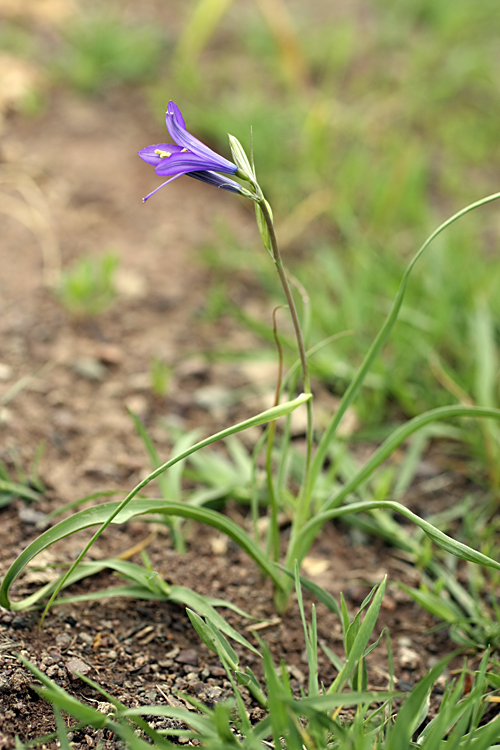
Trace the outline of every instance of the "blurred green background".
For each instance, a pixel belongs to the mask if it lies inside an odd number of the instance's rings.
[[[249,148],[251,125],[257,175],[273,207],[286,264],[311,293],[310,346],[344,329],[353,333],[321,349],[311,360],[312,371],[333,393],[340,394],[387,314],[406,264],[433,228],[461,207],[499,189],[500,145],[500,5],[497,0],[405,0],[359,0],[349,3],[332,0],[193,0],[134,3],[1,0],[0,60],[19,60],[36,71],[14,103],[26,116],[37,117],[55,91],[68,89],[82,97],[106,97],[114,89],[134,90],[144,104],[144,122],[157,123],[160,141],[167,100],[178,102],[190,130],[228,156],[227,130]],[[438,239],[416,267],[399,322],[365,389],[357,410],[366,428],[461,399],[492,406],[499,403],[500,221],[496,204],[466,217]],[[273,269],[256,238],[243,240],[219,221],[217,243],[200,248],[199,260],[213,269],[208,309],[212,316],[235,314],[255,329],[261,325],[229,303],[234,272],[248,268],[272,300],[282,300]],[[263,346],[273,345],[263,332]]]

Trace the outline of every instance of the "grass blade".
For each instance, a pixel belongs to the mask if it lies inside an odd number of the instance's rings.
[[[378,588],[368,609],[365,617],[359,628],[344,666],[328,690],[328,694],[340,692],[352,675],[364,653],[377,621],[386,586],[387,579],[385,576]]]
[[[213,527],[230,537],[248,554],[271,579],[276,586],[282,586],[282,576],[276,568],[260,550],[250,537],[237,524],[221,514],[211,510],[181,503],[168,503],[162,500],[130,500],[126,506],[122,503],[108,503],[76,513],[43,533],[27,546],[12,564],[3,579],[0,588],[0,605],[8,609],[20,610],[34,605],[41,597],[36,593],[18,602],[12,602],[9,598],[9,591],[13,582],[35,556],[56,542],[81,530],[94,526],[125,523],[135,516],[151,513],[167,514],[190,519]],[[60,582],[52,601],[73,573],[82,556],[81,554]]]
[[[500,193],[495,193],[467,206],[442,223],[427,239],[410,262],[404,274],[391,309],[381,329],[373,342],[356,374],[346,390],[339,406],[322,437],[312,463],[310,478],[309,491],[311,491],[326,458],[329,445],[346,411],[357,395],[373,363],[390,333],[397,319],[405,294],[409,279],[414,267],[421,256],[434,239],[457,220],[475,209],[500,199]]]

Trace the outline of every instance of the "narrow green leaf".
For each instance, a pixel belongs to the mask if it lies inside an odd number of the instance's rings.
[[[417,432],[427,425],[437,421],[459,417],[482,418],[500,420],[500,409],[481,407],[474,407],[459,405],[440,407],[426,412],[408,421],[395,430],[374,453],[362,468],[341,490],[325,503],[323,511],[338,506],[364,482],[373,474],[374,470],[384,462],[394,451],[400,445],[413,434]]]
[[[262,210],[259,205],[255,203],[256,220],[261,239],[264,246],[271,258],[274,260],[271,240],[268,228]],[[268,207],[270,211],[270,207],[268,206]]]
[[[213,633],[203,619],[196,613],[188,608],[187,607],[186,611],[192,625],[200,638],[210,651],[218,655],[218,650],[216,640],[214,637]]]
[[[433,409],[407,422],[392,433],[389,437],[373,454],[366,464],[323,506],[323,510],[302,527],[289,547],[287,554],[286,567],[290,568],[295,559],[302,561],[320,529],[325,521],[339,516],[335,513],[328,515],[373,474],[374,470],[387,459],[404,440],[423,427],[435,421],[456,417],[500,419],[500,410],[480,407],[471,407],[456,405]],[[499,569],[499,564],[464,545],[451,539],[430,524],[415,516],[398,504],[390,501],[379,501],[374,503],[373,509],[387,507],[402,513],[419,526],[439,546],[457,556],[467,560]],[[368,505],[352,503],[347,512],[358,512],[363,505],[368,509]]]
[[[1,479],[0,480],[0,493],[4,493],[29,500],[33,502],[39,501],[41,497],[41,493],[33,490],[29,487],[25,485]]]
[[[185,587],[179,586],[172,586],[170,592],[170,600],[182,604],[187,607],[190,607],[206,618],[208,618],[220,631],[257,655],[260,655],[258,651],[216,611],[212,605],[210,598],[204,596]],[[228,602],[222,602],[222,606],[228,606]]]
[[[413,588],[399,583],[400,588],[406,591],[418,605],[433,615],[439,618],[450,625],[464,620],[465,618],[458,608],[450,601],[437,596],[428,591]]]
[[[341,619],[341,611],[337,602],[329,592],[314,582],[304,576],[300,576],[300,585],[311,593],[332,612],[336,613]],[[284,573],[291,578],[293,578],[294,574],[283,566],[277,563],[276,566]]]
[[[0,605],[8,609],[21,610],[33,605],[40,597],[35,594],[18,602],[10,602],[9,591],[13,582],[36,555],[59,540],[89,527],[111,523],[116,524],[125,523],[135,516],[153,513],[171,514],[197,521],[213,527],[226,534],[242,548],[250,556],[279,588],[282,584],[282,579],[276,568],[259,549],[248,535],[235,523],[226,517],[215,511],[179,503],[168,503],[162,500],[144,500],[130,500],[126,506],[122,503],[108,503],[78,512],[41,534],[21,552],[5,574],[0,587]],[[65,576],[73,575],[75,565]]]
[[[382,703],[390,699],[400,696],[401,694],[388,691],[364,691],[360,692],[334,693],[329,693],[312,697],[306,697],[299,700],[284,698],[284,701],[290,705],[296,703],[298,711],[305,713],[307,709],[312,708],[322,711],[332,711],[340,706],[351,706],[375,703]]]
[[[340,595],[341,606],[342,626],[343,637],[344,643],[344,648],[346,645],[346,636],[350,626],[350,620],[343,592],[341,592]]]
[[[198,0],[190,14],[178,41],[175,57],[180,64],[194,65],[198,57],[221,21],[226,11],[230,6],[233,0]]]
[[[330,443],[345,413],[356,397],[372,365],[392,330],[397,320],[411,274],[418,260],[435,238],[456,221],[473,210],[492,202],[500,199],[500,193],[495,193],[467,206],[442,223],[428,238],[420,248],[410,262],[404,274],[391,309],[383,325],[369,349],[361,365],[346,390],[338,407],[322,437],[314,458],[310,478],[309,492],[311,491],[325,461]]]
[[[341,692],[343,687],[350,678],[357,666],[360,659],[362,658],[376,624],[386,587],[387,578],[385,576],[377,590],[356,635],[346,661],[341,671],[328,690],[329,695],[337,692]]]
[[[232,135],[228,134],[232,156],[235,163],[242,174],[251,181],[256,180],[255,172],[251,165],[246,153],[238,139]]]
[[[414,688],[398,713],[394,724],[388,728],[384,750],[401,750],[410,746],[411,738],[426,714],[428,696],[435,682],[455,654],[451,654],[439,662]]]
[[[252,670],[247,666],[245,673],[235,669],[235,673],[238,683],[246,687],[257,701],[267,710],[268,706],[268,702],[266,694],[263,691],[258,680]]]
[[[136,495],[148,484],[176,464],[202,448],[221,440],[248,428],[261,425],[287,415],[303,404],[311,400],[312,394],[300,394],[296,399],[275,406],[253,417],[223,430],[199,442],[160,466],[137,485],[122,502],[117,505],[102,522],[100,529],[96,532],[80,553],[65,576],[69,576],[78,565],[103,531],[120,516]],[[269,562],[251,540],[237,525],[232,524],[232,533],[236,533],[240,540],[239,544],[244,549],[253,551],[251,555],[257,561],[255,553],[260,560],[259,564],[272,579],[277,589],[282,589],[283,584]],[[201,520],[200,513],[209,513],[207,509],[197,509],[173,503],[166,503],[161,512],[197,520]],[[10,577],[7,584],[3,581],[0,590],[0,602],[9,602],[7,593],[12,580]],[[221,530],[228,520],[217,514],[211,517],[212,525]],[[58,591],[56,590],[49,601],[41,619],[40,627]],[[178,508],[177,512],[172,510],[164,510],[169,506]],[[61,588],[64,584],[64,579],[60,583]],[[194,510],[198,515],[191,515]]]
[[[219,650],[224,660],[226,660],[233,671],[238,667],[239,660],[234,650],[229,643],[208,615],[205,620],[209,628],[212,632],[219,646]],[[253,649],[255,654],[259,652],[255,649]]]

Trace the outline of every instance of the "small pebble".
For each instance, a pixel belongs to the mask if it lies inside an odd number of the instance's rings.
[[[210,668],[210,674],[214,677],[225,677],[226,675],[225,669],[219,666],[213,666],[211,667]]]
[[[181,650],[175,658],[176,663],[185,664],[192,666],[198,666],[198,653],[193,649],[188,649],[184,650]]]
[[[87,645],[93,645],[94,639],[91,635],[86,632],[80,632],[78,636],[78,639]]]
[[[63,659],[60,649],[55,646],[53,646],[49,648],[47,652],[49,657],[51,658],[53,663],[59,663]]]
[[[91,671],[91,667],[81,660],[75,657],[71,657],[66,664],[66,668],[71,679],[75,680],[79,679],[80,674],[84,676]]]
[[[56,636],[55,641],[57,647],[62,650],[66,649],[70,646],[71,642],[71,637],[66,633],[61,633]]]
[[[23,506],[19,508],[18,513],[19,520],[24,524],[32,526],[36,525],[47,528],[49,524],[46,521],[46,514],[30,506]]]
[[[81,357],[75,360],[70,364],[76,374],[85,379],[93,381],[102,381],[106,376],[107,371],[105,366],[97,359],[90,357]]]
[[[399,646],[397,654],[398,665],[403,669],[414,670],[420,666],[421,660],[420,656],[416,650],[411,647],[412,643],[410,639],[406,637],[401,637],[399,640]]]
[[[123,359],[123,350],[113,344],[100,344],[96,349],[95,353],[98,360],[107,365],[118,365]]]
[[[397,690],[399,690],[403,692],[411,692],[413,688],[413,684],[408,680],[402,679],[397,682],[396,686]]]
[[[36,620],[36,615],[32,612],[28,613],[14,617],[11,622],[11,625],[15,630],[28,629],[33,626]]]

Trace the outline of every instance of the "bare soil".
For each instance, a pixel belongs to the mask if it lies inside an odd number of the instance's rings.
[[[208,323],[203,314],[211,273],[198,262],[196,247],[212,236],[214,216],[248,233],[253,230],[251,218],[235,198],[184,177],[142,206],[141,198],[155,186],[154,172],[133,155],[139,148],[159,140],[139,95],[115,93],[93,103],[67,93],[53,96],[45,115],[33,121],[11,114],[5,121],[0,157],[1,191],[6,198],[2,212],[0,290],[0,398],[4,398],[1,415],[0,458],[15,475],[15,465],[29,466],[41,442],[46,446],[39,473],[48,491],[35,506],[18,499],[1,510],[0,575],[38,532],[34,525],[47,512],[98,490],[128,491],[149,471],[148,459],[126,409],[131,407],[146,424],[162,456],[168,457],[172,437],[158,420],[167,417],[183,428],[219,429],[259,408],[257,373],[234,364],[210,363],[210,351],[257,349],[258,342],[230,318]],[[102,703],[102,697],[74,676],[85,665],[91,678],[129,706],[151,703],[183,704],[180,694],[185,691],[212,705],[229,695],[229,684],[216,658],[201,644],[182,608],[169,603],[113,599],[54,607],[39,634],[37,630],[38,614],[0,611],[0,748],[13,748],[16,734],[23,742],[54,730],[53,712],[32,688],[33,678],[16,657],[20,652],[67,690],[95,707]],[[305,573],[337,597],[342,590],[354,612],[372,586],[387,573],[390,582],[378,628],[388,627],[393,643],[399,689],[407,692],[438,657],[453,648],[444,630],[428,633],[434,622],[394,585],[394,581],[417,582],[418,574],[408,562],[380,542],[358,537],[346,527],[329,526],[322,533],[306,562]],[[279,619],[273,609],[271,588],[248,558],[209,529],[187,526],[188,552],[182,556],[174,552],[166,529],[158,525],[156,537],[147,548],[154,567],[166,581],[226,599],[271,622],[260,634],[270,646],[276,663],[285,658],[297,691],[308,680],[302,631],[296,603]],[[69,315],[46,286],[52,275],[82,254],[112,251],[119,255],[118,298],[114,307],[93,320],[76,320]],[[144,541],[152,527],[139,521],[109,530],[91,552],[94,558],[119,554]],[[413,493],[414,507],[432,502],[434,509],[447,506],[464,489],[464,477],[448,475],[438,457],[427,465],[422,479],[449,477],[446,493]],[[319,638],[341,655],[341,629],[337,617],[318,606]],[[166,397],[154,396],[150,386],[150,363],[155,356],[170,364],[173,374]],[[240,304],[266,305],[249,274],[238,274],[230,291]],[[71,734],[74,748],[116,747],[113,736],[81,729]],[[382,645],[370,656],[370,686],[388,687],[385,650]],[[230,390],[236,386],[255,396],[244,407],[210,397],[210,388]],[[51,552],[51,562],[69,562],[79,552],[81,542],[69,537]],[[103,588],[117,581],[104,573],[78,587],[79,592]],[[41,584],[42,573],[36,571],[16,588],[15,597]],[[328,684],[336,672],[321,651],[318,659],[323,680]],[[226,610],[228,620],[252,639],[249,623]],[[258,660],[237,646],[242,661],[260,673]],[[230,504],[226,511],[245,523],[244,509]],[[246,695],[250,716],[258,719],[262,710]]]

